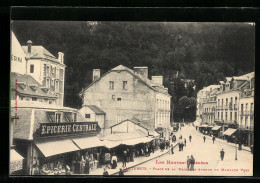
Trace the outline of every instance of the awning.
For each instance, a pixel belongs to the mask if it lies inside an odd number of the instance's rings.
[[[220,129],[221,127],[222,126],[217,126],[217,125],[213,127],[212,130],[212,131],[216,131]]]
[[[159,137],[160,135],[158,132],[154,131],[149,131],[149,135],[156,137]]]
[[[224,135],[226,135],[231,136],[235,131],[236,133],[237,129],[228,128],[223,134]]]
[[[147,143],[153,140],[153,138],[145,137],[141,138],[131,139],[123,141],[122,140],[122,144],[127,145],[134,145],[142,143]]]
[[[208,127],[208,125],[204,124],[202,125],[198,126],[200,127]]]
[[[209,128],[213,128],[213,126],[211,125],[209,126],[207,127]]]
[[[23,160],[24,158],[18,153],[13,149],[11,149],[10,152],[10,174],[15,171],[21,170],[23,167]]]
[[[120,145],[121,145],[121,141],[113,141],[105,140],[104,142],[104,146],[109,149],[116,147]]]
[[[73,140],[67,139],[69,140],[52,141],[48,142],[35,142],[36,145],[46,158],[52,156],[69,152],[71,152],[75,151],[80,150],[72,141]]]
[[[82,138],[72,139],[75,143],[76,144],[81,148],[79,149],[84,149],[96,147],[104,146],[104,141],[101,141],[98,137],[94,136],[96,137],[86,137]]]

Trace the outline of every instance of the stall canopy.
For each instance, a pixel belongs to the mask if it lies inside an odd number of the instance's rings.
[[[154,131],[149,131],[149,135],[156,137],[160,137],[160,134],[158,132]]]
[[[105,140],[104,142],[104,146],[109,149],[116,147],[120,145],[121,145],[121,141],[113,141]]]
[[[69,139],[67,140],[54,141],[46,142],[35,142],[36,145],[45,157],[49,157],[52,156],[69,152],[71,152],[81,150],[71,141],[73,140]]]
[[[101,141],[98,137],[94,136],[96,137],[86,137],[82,138],[72,139],[77,146],[81,148],[79,149],[86,149],[96,147],[104,146],[104,141]]]
[[[202,125],[198,126],[200,127],[208,127],[208,125],[204,124]]]
[[[134,145],[142,143],[147,143],[153,140],[155,138],[144,137],[143,138],[131,139],[127,140],[122,142],[122,144],[127,145]]]
[[[222,126],[217,126],[217,125],[213,127],[212,130],[212,131],[216,131],[220,129],[221,127]]]
[[[226,135],[231,136],[235,131],[236,133],[237,129],[228,128],[223,134],[224,135]]]
[[[10,173],[20,170],[23,168],[23,160],[24,158],[18,153],[13,149],[11,149],[10,152]]]

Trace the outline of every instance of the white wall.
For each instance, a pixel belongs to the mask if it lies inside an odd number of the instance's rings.
[[[20,74],[26,74],[26,60],[25,58],[26,56],[21,46],[13,32],[11,34],[11,72],[16,72]]]

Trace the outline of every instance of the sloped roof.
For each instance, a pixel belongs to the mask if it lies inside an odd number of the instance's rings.
[[[256,73],[252,72],[250,73],[248,73],[244,75],[238,76],[237,76],[232,77],[236,80],[249,80],[254,77],[254,74]]]
[[[105,115],[106,113],[102,110],[96,106],[94,105],[85,105],[94,112],[99,115]]]
[[[42,46],[38,46],[32,45],[31,48],[31,54],[28,56],[31,58],[43,58],[48,59],[53,61],[58,62],[57,58]],[[28,53],[28,46],[22,46],[23,49],[26,54]]]
[[[128,119],[124,120],[117,124],[111,126],[110,128],[111,128],[118,125],[123,123],[129,121],[145,129],[149,131],[152,130],[154,130],[154,128],[150,125],[145,122],[141,121],[137,120],[139,119],[131,118],[133,119]]]
[[[17,111],[17,116],[18,114],[19,118],[17,121],[16,125],[14,125],[14,130],[13,137],[15,138],[28,140],[32,140],[32,136],[34,132],[38,129],[39,129],[41,123],[46,123],[50,122],[46,112],[47,111],[55,108],[47,108],[49,109],[41,108],[36,108],[26,106],[24,107],[19,106],[19,102],[18,104]],[[78,110],[77,109],[62,107],[58,108],[57,105],[55,111],[59,111],[66,112],[70,109],[70,112],[75,112]],[[77,122],[86,122],[86,121],[81,114],[77,112]],[[14,108],[14,104],[11,104],[12,108]],[[34,119],[32,119],[33,114],[34,112]]]
[[[40,96],[50,98],[56,98],[59,97],[54,94],[49,94],[45,92],[41,89],[42,85],[36,81],[33,77],[29,75],[16,73],[12,72],[10,76],[11,83],[11,90],[15,90],[17,87],[17,92],[21,94],[36,96]],[[25,90],[20,87],[19,84],[16,88],[16,82],[17,80],[17,83],[23,82],[21,83],[26,83],[27,86]],[[30,85],[34,85],[37,86],[37,90],[33,90],[30,86]]]
[[[144,137],[145,137],[148,135],[141,130],[139,129],[136,130],[132,132],[124,133],[117,133],[109,135],[105,137],[105,140],[114,141],[122,141],[126,140],[139,138]]]
[[[97,82],[103,77],[112,71],[126,71],[132,75],[136,78],[141,82],[147,86],[151,89],[157,92],[161,93],[163,92],[161,92],[151,85],[153,85],[153,83],[149,79],[140,74],[136,73],[132,70],[126,67],[127,66],[120,65],[110,70],[99,78],[93,82],[88,86],[85,88],[84,88],[83,92],[78,93],[80,94],[80,95],[91,86],[95,83]],[[169,94],[164,93],[164,94],[169,95]]]

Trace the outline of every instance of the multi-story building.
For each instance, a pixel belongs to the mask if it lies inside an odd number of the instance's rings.
[[[163,76],[151,76],[152,80],[148,79],[148,67],[136,67],[132,70],[122,65],[119,65],[106,73],[100,77],[100,70],[96,68],[93,72],[93,82],[80,93],[83,100],[83,108],[88,105],[94,105],[96,106],[106,113],[104,124],[103,126],[105,131],[115,124],[127,119],[138,119],[141,123],[144,122],[157,129],[163,129],[162,135],[167,137],[168,133],[168,128],[170,128],[170,105],[171,97],[168,93],[168,89],[163,86]],[[82,114],[85,116],[89,117],[89,115]]]
[[[215,120],[216,118],[215,123],[222,126],[222,132],[224,132],[223,135],[231,136],[232,135],[236,135],[237,137],[237,132],[233,129],[237,129],[239,124],[238,125],[239,115],[238,117],[240,98],[242,89],[243,89],[247,82],[249,80],[253,77],[254,73],[253,72],[251,73],[237,77],[226,77],[226,81],[220,81],[220,91],[217,96],[217,110]],[[226,132],[227,128],[231,128],[232,129]]]
[[[241,142],[242,143],[247,145],[250,146],[253,144],[254,128],[254,85],[255,79],[254,77],[249,80],[243,85],[242,92],[240,93],[239,112],[238,111],[239,118],[238,116],[239,124],[239,135]]]
[[[219,92],[219,88],[215,88],[209,92],[206,97],[206,101],[203,103],[202,104],[203,111],[202,116],[202,123],[206,123],[211,126],[214,125],[215,117],[215,115],[217,103],[216,97],[217,99],[217,93]]]
[[[65,67],[64,60],[64,54],[61,52],[58,53],[58,58],[53,55],[47,50],[42,46],[33,46],[31,41],[29,39],[27,46],[21,46],[13,32],[12,31],[11,54],[11,73],[17,73],[23,75],[28,75],[32,77],[36,81],[40,84],[42,89],[46,91],[47,94],[56,95],[54,102],[56,105],[63,106],[64,92]]]
[[[199,91],[198,91],[197,95],[197,99],[196,116],[196,121],[200,121],[201,122],[204,114],[205,117],[205,109],[207,108],[211,108],[209,107],[205,107],[205,104],[203,108],[203,104],[208,102],[208,100],[211,100],[215,99],[214,97],[215,97],[214,95],[209,99],[209,94],[214,90],[219,88],[221,86],[217,85],[212,85],[205,87]],[[211,98],[213,97],[213,99]]]

